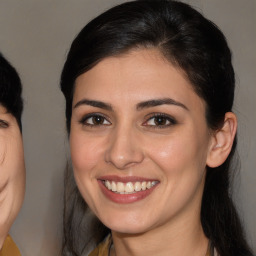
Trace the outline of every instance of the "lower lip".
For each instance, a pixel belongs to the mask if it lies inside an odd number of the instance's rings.
[[[159,183],[150,188],[143,191],[136,192],[131,194],[121,194],[113,192],[107,189],[101,180],[98,180],[99,185],[104,195],[110,200],[116,203],[121,204],[127,204],[136,202],[141,200],[145,198],[150,195],[157,186]]]

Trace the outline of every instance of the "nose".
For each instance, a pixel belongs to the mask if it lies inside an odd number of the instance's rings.
[[[119,129],[113,130],[111,135],[109,139],[107,148],[105,152],[105,161],[110,164],[114,165],[117,169],[124,170],[142,162],[144,158],[143,148],[140,142],[139,135],[134,130],[127,128],[120,127]]]

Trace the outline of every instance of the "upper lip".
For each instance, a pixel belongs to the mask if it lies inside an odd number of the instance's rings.
[[[156,179],[152,178],[148,178],[136,176],[125,176],[109,175],[104,175],[106,176],[101,176],[97,179],[100,180],[104,181],[106,180],[110,181],[126,183],[130,182],[134,182],[139,181],[137,182],[150,181],[159,181]]]

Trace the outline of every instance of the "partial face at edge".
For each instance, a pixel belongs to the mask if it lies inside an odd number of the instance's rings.
[[[25,186],[25,175],[24,154],[23,149],[22,136],[19,127],[15,118],[12,114],[8,113],[7,112],[6,108],[0,105],[0,249],[2,246],[5,238],[21,207],[24,198]]]
[[[74,92],[70,139],[71,154],[75,178],[80,192],[92,210],[106,226],[115,231],[125,233],[140,233],[160,227],[166,227],[175,219],[200,219],[200,207],[204,184],[205,168],[212,137],[205,119],[205,105],[203,101],[195,92],[183,73],[164,60],[157,50],[139,50],[117,57],[106,58],[93,68],[77,78]],[[126,191],[133,190],[127,194],[118,193],[122,190]],[[144,191],[144,180],[148,186]],[[118,194],[109,190],[117,190]],[[128,182],[131,188],[127,187]]]

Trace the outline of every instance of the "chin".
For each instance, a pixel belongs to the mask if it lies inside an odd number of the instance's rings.
[[[111,230],[112,231],[118,233],[124,234],[133,235],[144,233],[148,230],[142,227],[130,227],[132,226],[128,227],[119,227],[121,226],[117,227],[110,228]]]
[[[112,231],[119,233],[128,234],[136,234],[143,233],[149,230],[151,225],[144,222],[140,220],[137,220],[133,218],[123,218],[119,217],[121,218],[117,218],[110,220],[111,219],[106,220],[102,220],[103,224],[107,226]]]

